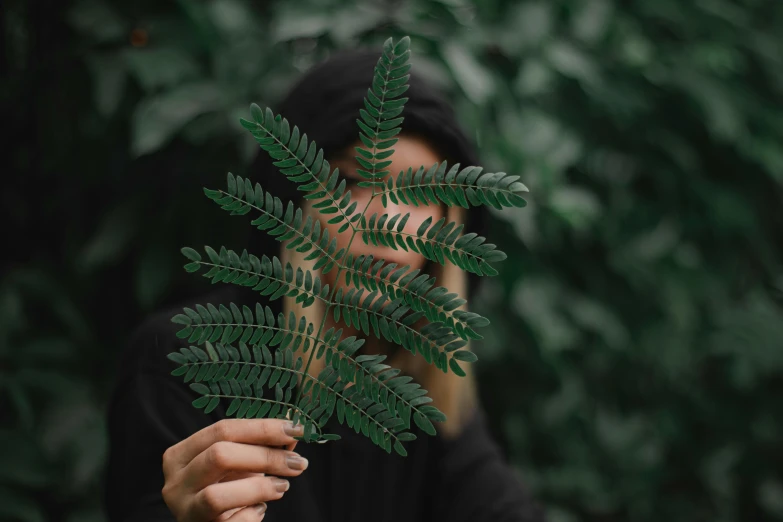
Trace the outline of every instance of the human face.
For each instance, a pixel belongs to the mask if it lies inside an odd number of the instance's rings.
[[[358,164],[354,158],[358,154],[353,147],[362,146],[358,141],[339,156],[330,160],[331,166],[339,168],[341,175],[347,180],[352,196],[351,201],[357,201],[357,212],[361,212],[369,203],[365,216],[369,218],[376,213],[393,215],[411,213],[402,232],[414,234],[421,224],[428,218],[432,217],[434,223],[445,215],[442,206],[416,206],[394,203],[388,199],[385,209],[380,197],[371,198],[372,188],[360,188],[355,184],[363,179],[356,171]],[[394,147],[394,154],[388,159],[392,162],[388,169],[393,177],[401,171],[411,168],[414,172],[423,166],[427,168],[440,161],[438,154],[424,139],[414,136],[401,135]],[[371,255],[376,259],[383,259],[390,263],[396,263],[398,267],[408,266],[412,269],[422,269],[427,261],[422,255],[409,250],[395,250],[389,247],[379,246],[365,244],[358,232],[350,247],[351,252],[354,256]],[[337,234],[341,224],[327,225],[331,237],[337,237],[338,249],[347,248],[352,234],[352,228]],[[325,275],[326,280],[331,286],[335,284],[336,269]]]

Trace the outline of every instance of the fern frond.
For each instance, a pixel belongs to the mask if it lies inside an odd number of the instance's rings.
[[[412,378],[408,376],[398,376],[399,371],[383,363],[386,355],[361,355],[356,360],[357,366],[342,364],[343,358],[337,364],[338,357],[332,357],[332,368],[339,372],[343,380],[354,383],[357,393],[379,404],[370,411],[382,411],[381,406],[385,407],[387,411],[397,416],[400,428],[410,428],[410,421],[412,412],[417,423],[427,434],[435,435],[435,430],[431,423],[423,422],[420,417],[426,419],[445,420],[445,415],[434,407],[422,411],[419,407],[433,401],[427,394],[427,390],[422,388],[418,383],[412,382]],[[392,429],[397,428],[397,422],[386,426]]]
[[[358,393],[354,401],[344,402],[343,407],[357,409],[356,415],[368,415],[375,419],[379,428],[392,431],[410,427],[411,409],[418,425],[427,425],[427,419],[445,420],[443,414],[433,407],[425,409],[417,407],[429,401],[419,387],[408,384],[407,377],[393,379],[399,372],[377,362],[370,364],[365,356],[352,357],[365,341],[354,337],[341,339],[342,330],[329,329],[321,340],[313,335],[313,324],[290,313],[287,319],[282,313],[276,319],[271,309],[257,304],[255,316],[247,305],[241,309],[231,302],[230,309],[222,305],[218,308],[211,304],[183,308],[183,313],[175,316],[172,321],[183,326],[176,335],[198,345],[206,344],[208,352],[212,342],[219,341],[230,356],[235,349],[230,345],[238,340],[240,347],[252,344],[254,352],[266,354],[270,347],[278,347],[275,354],[296,351],[301,345],[303,354],[317,345],[316,359],[326,355],[326,367],[334,369],[337,376],[345,376],[344,385],[351,385],[351,392],[345,396],[345,400]],[[238,374],[240,381],[247,376],[240,366],[223,367],[213,373],[202,365],[198,368],[189,367],[188,371],[177,370],[177,375],[185,374],[185,382],[216,378],[234,379]],[[321,401],[306,399],[303,394],[295,408],[309,414],[321,428],[334,410],[328,406],[328,397],[324,395]],[[279,382],[287,385],[288,378],[284,372],[279,374],[273,369],[262,375],[264,383],[268,377],[272,387]],[[312,377],[302,372],[305,394],[309,391],[312,384],[306,384]],[[213,360],[227,360],[219,350]],[[189,350],[198,354],[205,351],[193,345]],[[379,403],[383,408],[374,407],[366,414],[361,412]],[[198,355],[205,364],[208,358]],[[182,360],[175,354],[172,360]],[[388,440],[397,438],[393,433]],[[319,410],[321,403],[327,407]]]
[[[243,361],[248,362],[247,342],[252,345],[257,365],[272,358],[268,348],[276,348],[274,359],[277,366],[282,367],[281,356],[284,362],[289,360],[288,352],[293,353],[301,347],[303,355],[311,348],[320,345],[332,349],[339,340],[339,335],[322,340],[313,335],[314,326],[303,317],[298,320],[292,311],[287,317],[281,313],[275,318],[271,308],[256,304],[255,316],[247,305],[241,309],[232,302],[229,309],[222,305],[218,308],[209,303],[205,306],[196,304],[195,310],[188,307],[183,308],[183,313],[173,317],[172,322],[182,325],[176,336],[200,345],[206,345],[211,360],[226,360],[226,356],[219,347],[223,347],[233,359],[231,343],[239,342]],[[299,372],[302,362],[300,357],[294,365],[286,364],[288,372],[281,368],[279,372],[274,368],[264,369],[259,378],[263,384],[269,379],[269,386],[280,385],[285,386],[291,377],[291,372],[306,377],[306,371]],[[227,371],[223,365],[221,372],[214,375],[219,379],[225,377],[230,380],[239,375],[241,380],[247,376],[241,367],[231,366]],[[185,383],[194,378],[197,382],[211,376],[207,370],[190,368],[185,374]],[[313,407],[305,408],[297,398],[291,404],[295,420],[299,420],[299,413],[308,414]],[[205,363],[201,348],[195,346],[190,349]],[[217,357],[210,352],[211,343],[217,340],[222,344],[216,345]],[[309,415],[319,427],[325,424],[313,415]],[[181,358],[175,353],[168,357],[176,361]],[[305,436],[313,430],[305,427]],[[180,351],[187,357],[187,353]]]
[[[315,142],[309,141],[306,134],[301,134],[297,126],[291,128],[287,119],[273,113],[269,107],[263,110],[256,104],[251,104],[251,115],[254,121],[240,119],[241,124],[249,130],[261,147],[275,160],[274,165],[292,181],[298,184],[298,190],[306,192],[305,199],[320,200],[312,205],[322,214],[338,214],[327,222],[331,224],[344,223],[338,231],[344,231],[349,227],[354,228],[354,222],[360,217],[355,213],[357,202],[350,203],[350,192],[346,191],[346,180],[340,180],[339,169],[331,170],[329,163],[324,157],[323,149],[317,148]]]
[[[484,327],[490,324],[486,318],[476,313],[456,309],[467,302],[455,293],[451,293],[444,287],[434,287],[436,278],[417,270],[410,270],[409,266],[398,267],[396,263],[387,263],[382,259],[375,260],[373,256],[358,256],[354,258],[349,254],[346,259],[346,267],[345,282],[358,287],[365,287],[369,292],[377,291],[388,294],[393,298],[400,298],[415,311],[424,313],[426,318],[431,322],[438,321],[447,325],[458,335],[465,340],[483,338],[473,329]]]
[[[404,457],[407,453],[401,442],[414,440],[416,436],[412,433],[404,431],[409,425],[384,406],[361,394],[358,388],[348,381],[341,380],[337,371],[331,366],[326,366],[313,381],[312,389],[307,385],[303,390],[303,398],[298,405],[307,412],[309,408],[309,398],[313,396],[319,405],[315,412],[323,412],[320,422],[324,424],[336,409],[338,422],[354,429],[356,433],[362,433],[370,438],[373,443],[391,453],[392,448]],[[423,426],[430,420],[425,416]],[[421,422],[417,415],[416,422]]]
[[[193,345],[168,355],[181,366],[173,370],[201,395],[192,405],[209,412],[223,399],[229,400],[227,414],[242,417],[289,417],[305,425],[304,441],[324,441],[339,438],[321,431],[332,415],[388,452],[407,454],[403,443],[417,438],[410,430],[412,421],[427,434],[435,434],[433,422],[446,420],[420,385],[387,364],[384,355],[355,355],[365,340],[354,337],[342,338],[343,329],[325,328],[330,312],[336,321],[400,345],[445,372],[466,375],[460,364],[478,359],[466,346],[470,340],[482,338],[474,329],[490,324],[482,315],[458,309],[466,300],[436,284],[435,277],[369,256],[352,257],[350,249],[359,231],[365,243],[416,252],[427,259],[483,275],[498,274],[491,264],[507,257],[481,236],[463,233],[463,226],[443,219],[427,219],[414,234],[404,231],[409,215],[366,214],[372,201],[379,195],[383,203],[422,205],[521,207],[527,204],[520,194],[528,190],[514,175],[482,172],[482,167],[448,167],[445,162],[390,176],[391,159],[400,129],[409,75],[410,41],[407,37],[395,43],[389,38],[374,69],[373,79],[357,121],[362,147],[356,147],[361,186],[374,189],[364,209],[360,212],[337,168],[332,170],[321,149],[280,115],[251,104],[252,121],[240,120],[278,167],[340,232],[352,230],[346,247],[341,249],[319,218],[307,216],[291,202],[284,203],[248,180],[228,173],[226,190],[205,190],[205,194],[232,215],[261,214],[251,223],[315,263],[312,272],[269,257],[205,247],[207,260],[193,248],[183,248],[189,273],[203,269],[210,280],[250,287],[271,299],[287,296],[307,306],[321,299],[325,311],[318,326],[292,313],[275,315],[268,306],[196,305],[171,318],[182,327],[176,335]],[[326,273],[335,268],[338,282],[344,270],[348,289],[325,286],[314,270]],[[324,357],[324,366],[317,376],[308,373],[312,361]]]
[[[180,352],[168,353],[168,358],[180,365],[171,372],[173,376],[183,376],[185,383],[192,381],[190,387],[202,396],[192,402],[194,406],[208,413],[215,409],[222,398],[230,401],[225,415],[240,418],[286,418],[290,410],[296,409],[291,397],[304,363],[302,357],[295,357],[292,350],[288,348],[277,350],[274,354],[264,345],[254,345],[252,351],[241,341],[238,348],[220,343],[213,345],[207,341],[204,349],[194,346],[180,348]],[[308,440],[317,440],[321,438],[320,427],[313,416],[299,410]],[[264,397],[265,388],[274,389],[274,398]]]
[[[353,359],[353,355],[363,344],[365,340],[352,337],[340,339],[342,330],[335,331],[332,327],[324,336],[324,342],[310,355],[319,358],[326,354],[325,366],[316,379],[305,376],[301,398],[296,406],[318,420],[318,426],[323,427],[337,408],[339,423],[346,423],[358,433],[362,432],[376,444],[390,452],[392,447],[402,455],[406,454],[401,442],[416,439],[415,435],[402,431],[409,428],[411,402],[406,398],[402,398],[400,403],[395,404],[394,400],[381,400],[368,391],[364,393],[354,379],[354,375],[367,375],[371,369],[367,366],[360,366],[363,356]],[[431,407],[432,412],[417,410],[415,415],[428,417],[420,425],[425,425],[429,418],[440,419],[446,416]],[[399,396],[403,390],[394,391],[401,383],[381,383],[387,395]]]
[[[352,356],[365,341],[352,337],[338,343],[329,342],[319,347],[315,357],[319,358],[325,353],[325,365],[330,366],[337,372],[342,382],[352,383],[360,394],[384,407],[400,419],[402,427],[409,428],[412,411],[418,425],[427,425],[426,421],[415,417],[422,416],[428,419],[445,421],[445,416],[435,407],[421,409],[422,405],[432,402],[431,398],[426,396],[427,392],[415,383],[411,383],[412,377],[397,377],[401,371],[382,363],[386,360],[386,355],[361,355],[355,358]],[[333,327],[324,335],[327,341],[340,336],[341,329],[335,333]],[[434,435],[434,428],[430,425],[424,430]],[[372,413],[379,413],[383,410],[374,405]]]
[[[346,252],[345,248],[337,251],[337,239],[330,237],[328,229],[322,227],[320,221],[308,215],[304,220],[302,210],[289,201],[285,208],[281,200],[264,191],[257,182],[254,188],[247,179],[228,173],[227,180],[227,191],[205,189],[205,194],[224,209],[239,215],[247,214],[252,208],[262,214],[251,223],[260,230],[264,230],[281,242],[290,241],[284,245],[288,249],[294,249],[302,253],[313,250],[304,260],[317,260],[313,269],[323,268],[323,274],[328,273],[332,268],[340,266],[340,261]]]
[[[447,162],[439,163],[426,170],[421,166],[414,175],[412,168],[402,172],[395,178],[391,176],[385,181],[372,182],[374,187],[379,190],[375,193],[381,196],[383,205],[387,206],[389,200],[396,204],[401,203],[416,206],[439,205],[443,203],[449,206],[457,205],[467,208],[471,206],[488,205],[498,209],[505,207],[524,207],[527,203],[519,193],[528,191],[527,187],[518,181],[519,177],[502,172],[482,174],[483,167],[471,166],[459,170],[459,164],[455,164],[446,172]]]
[[[433,223],[432,217],[428,218],[420,226],[415,234],[404,232],[404,227],[410,214],[389,216],[388,214],[374,214],[367,220],[362,216],[359,230],[365,243],[389,247],[395,250],[411,250],[422,255],[427,259],[445,265],[447,260],[464,270],[480,275],[494,276],[499,273],[489,263],[506,259],[506,254],[496,248],[495,244],[485,243],[486,239],[473,233],[461,235],[464,225],[446,221],[445,217]]]
[[[319,340],[313,335],[314,325],[306,321],[304,317],[297,319],[292,311],[287,317],[281,312],[276,319],[270,307],[263,307],[259,302],[255,306],[255,315],[248,305],[243,305],[241,309],[235,303],[230,303],[228,308],[222,304],[217,307],[208,302],[206,306],[199,304],[195,305],[195,310],[188,307],[183,308],[183,313],[174,316],[171,321],[183,327],[175,334],[181,339],[187,339],[189,343],[201,345],[207,342],[229,344],[236,342],[255,344],[262,344],[272,347],[279,346],[284,349],[290,346],[296,351],[301,345],[304,353]]]
[[[393,137],[400,133],[404,117],[399,117],[408,98],[399,98],[408,88],[407,82],[409,78],[410,38],[405,36],[395,46],[390,37],[384,44],[383,52],[374,69],[372,84],[364,100],[364,109],[360,109],[361,118],[356,120],[360,130],[360,139],[367,149],[357,147],[356,151],[360,154],[355,157],[361,168],[357,168],[357,173],[363,177],[374,181],[389,174],[388,168],[392,162],[388,158],[395,152],[391,148],[398,140]]]
[[[302,303],[303,307],[308,307],[317,299],[328,303],[329,284],[322,284],[320,277],[298,267],[296,269],[288,262],[284,267],[278,257],[269,258],[265,255],[260,259],[244,250],[241,256],[232,250],[221,247],[220,254],[207,245],[205,249],[210,261],[203,261],[199,253],[189,248],[183,250],[183,254],[192,261],[186,265],[187,272],[194,272],[204,267],[209,269],[202,275],[210,279],[213,284],[220,282],[249,287],[272,300],[285,296],[295,298],[295,303]]]
[[[337,357],[356,348],[357,338],[350,337],[331,347],[335,355],[331,360],[340,362],[324,368],[317,378],[306,376],[301,370],[304,359],[294,355],[290,348],[279,349],[272,354],[266,345],[253,345],[252,350],[241,341],[239,350],[230,345],[205,343],[205,350],[194,345],[169,354],[168,358],[180,365],[172,371],[172,375],[183,376],[186,383],[192,381],[191,388],[203,396],[192,402],[194,406],[209,413],[224,399],[231,400],[225,415],[240,418],[287,418],[289,411],[294,411],[294,422],[302,420],[305,430],[303,441],[334,440],[339,436],[322,434],[321,430],[336,409],[339,421],[370,437],[376,444],[391,452],[392,444],[397,452],[404,455],[404,447],[399,443],[416,439],[415,435],[404,431],[410,427],[410,398],[417,397],[413,401],[415,406],[430,401],[407,377],[394,379],[384,384],[385,394],[392,398],[383,405],[366,394],[349,378],[338,380],[341,375],[348,375],[350,366],[344,364],[353,359]],[[444,417],[434,407],[415,412],[414,421],[427,432],[435,434],[430,419],[440,420]],[[305,394],[296,406],[291,400],[292,392],[300,377],[305,380]],[[264,387],[276,390],[274,399],[264,397]],[[396,406],[395,397],[405,397]]]
[[[388,293],[371,292],[366,295],[364,289],[349,288],[345,293],[342,289],[338,289],[331,303],[335,321],[342,321],[348,326],[356,326],[366,335],[370,335],[371,329],[376,337],[382,337],[401,346],[413,353],[419,352],[429,362],[446,373],[450,367],[455,374],[462,376],[466,375],[457,361],[472,362],[478,359],[471,351],[459,349],[466,347],[467,342],[454,333],[447,325],[439,322],[432,322],[420,329],[414,327],[415,323],[425,315],[422,311],[410,313],[412,309],[401,299],[391,299]]]

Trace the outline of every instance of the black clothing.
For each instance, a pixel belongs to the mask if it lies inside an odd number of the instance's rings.
[[[298,443],[296,451],[310,460],[309,468],[300,476],[291,478],[291,487],[281,500],[270,502],[265,520],[315,522],[375,521],[524,522],[544,520],[542,514],[523,489],[489,434],[483,415],[479,409],[460,436],[451,441],[417,432],[418,440],[406,444],[408,456],[389,455],[364,436],[338,424],[335,415],[324,431],[341,435],[343,440],[321,444]],[[108,515],[111,522],[161,522],[174,520],[161,497],[163,482],[161,463],[165,449],[225,416],[224,403],[208,416],[190,404],[198,396],[179,378],[169,374],[175,366],[165,355],[185,344],[174,336],[179,326],[171,323],[170,318],[182,308],[155,315],[135,333],[122,358],[117,385],[109,409],[109,432],[110,446],[106,493]],[[249,296],[239,288],[229,288],[200,299],[199,303],[243,303]]]

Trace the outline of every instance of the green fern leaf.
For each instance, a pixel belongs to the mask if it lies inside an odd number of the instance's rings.
[[[282,173],[295,183],[329,225],[339,225],[339,233],[352,229],[348,246],[341,250],[322,222],[263,190],[260,184],[229,173],[225,190],[205,189],[205,194],[232,215],[258,214],[251,223],[315,263],[312,271],[281,262],[278,258],[206,247],[203,253],[188,247],[182,249],[187,272],[200,272],[214,283],[229,283],[252,288],[270,301],[286,297],[308,306],[320,299],[326,311],[318,327],[293,313],[275,315],[268,306],[204,305],[183,308],[171,321],[180,327],[175,335],[189,345],[167,355],[176,366],[171,373],[182,378],[198,396],[192,405],[209,413],[224,401],[227,415],[248,418],[289,418],[304,425],[303,441],[336,440],[340,437],[321,431],[336,413],[337,421],[362,434],[384,450],[406,456],[404,444],[417,438],[410,430],[413,423],[427,434],[435,434],[434,423],[446,421],[445,415],[433,405],[426,389],[388,364],[384,355],[358,354],[365,339],[342,336],[342,329],[324,328],[328,314],[363,333],[401,345],[443,371],[465,376],[462,365],[477,361],[467,342],[482,337],[475,331],[490,324],[482,315],[462,309],[466,301],[435,282],[435,277],[369,256],[352,257],[350,248],[358,232],[366,244],[414,252],[430,260],[484,276],[498,274],[492,263],[505,259],[505,254],[477,234],[465,233],[462,224],[429,218],[413,234],[405,229],[411,215],[366,214],[372,200],[380,196],[382,203],[425,205],[523,207],[526,203],[521,194],[528,190],[514,175],[483,173],[481,167],[447,167],[446,162],[389,176],[393,148],[401,131],[410,69],[410,38],[388,39],[374,68],[372,81],[357,119],[361,146],[356,148],[360,187],[372,187],[372,197],[361,212],[337,169],[332,169],[315,143],[283,117],[251,104],[252,121],[240,120]],[[326,286],[315,272],[337,270],[336,279],[345,278],[347,289]],[[310,373],[311,361],[323,358],[324,366],[317,376]]]
[[[346,192],[346,180],[340,180],[338,169],[331,170],[329,163],[324,157],[323,150],[318,148],[314,142],[308,142],[307,134],[301,134],[295,125],[292,130],[288,121],[280,115],[276,115],[268,108],[262,111],[257,105],[251,104],[252,122],[241,118],[240,123],[249,130],[261,147],[275,160],[274,165],[292,181],[298,184],[298,190],[309,193],[304,198],[316,201],[314,207],[324,214],[339,214],[339,222],[345,222],[346,226],[354,227],[352,217],[356,209],[356,204],[340,206],[339,202]]]
[[[521,193],[528,192],[527,186],[518,181],[519,176],[508,175],[504,172],[490,173],[482,173],[483,167],[471,166],[459,170],[459,164],[455,164],[446,172],[447,162],[435,164],[427,170],[422,166],[414,173],[412,168],[402,172],[395,178],[390,176],[385,182],[376,182],[377,194],[381,196],[383,205],[387,206],[388,202],[425,206],[445,204],[449,206],[457,205],[467,208],[471,206],[488,205],[499,210],[505,207],[523,207],[527,204]]]
[[[387,263],[382,259],[375,260],[373,256],[358,256],[354,258],[350,255],[346,258],[348,267],[345,276],[346,284],[352,284],[357,287],[364,287],[370,292],[378,290],[382,293],[388,293],[391,297],[403,299],[414,311],[423,312],[430,322],[440,322],[447,325],[464,340],[483,338],[474,329],[490,325],[487,319],[476,313],[456,309],[466,303],[464,299],[442,287],[434,287],[435,278],[416,270],[410,270],[409,266],[398,267],[396,263]]]
[[[205,188],[205,194],[223,208],[233,214],[242,215],[253,209],[262,214],[251,223],[258,228],[266,232],[281,242],[287,241],[286,248],[295,249],[299,252],[312,252],[304,259],[316,261],[314,269],[323,269],[323,273],[327,273],[332,269],[340,266],[340,261],[345,253],[344,249],[337,250],[337,242],[335,238],[330,239],[328,230],[323,227],[320,221],[309,216],[304,220],[302,210],[290,202],[284,206],[281,200],[264,191],[258,183],[252,191],[240,191],[237,187],[249,185],[243,178],[228,173],[228,191],[210,190]]]
[[[407,98],[398,98],[407,88],[410,52],[409,50],[410,38],[404,37],[395,46],[390,38],[384,44],[384,50],[375,67],[372,84],[364,100],[364,109],[360,110],[361,119],[356,120],[360,130],[360,139],[367,149],[357,148],[358,155],[356,159],[360,166],[357,170],[359,175],[374,182],[391,173],[386,168],[392,164],[387,160],[394,151],[390,148],[397,141],[388,139],[399,133],[403,118],[398,116],[402,113]]]
[[[273,300],[286,296],[294,298],[297,303],[302,303],[304,307],[311,306],[317,299],[328,303],[329,284],[322,284],[320,276],[314,276],[311,271],[293,267],[289,262],[284,267],[277,257],[269,258],[265,255],[260,259],[244,250],[241,256],[228,249],[226,262],[219,256],[210,256],[210,261],[198,261],[199,268],[207,268],[203,276],[210,279],[212,283],[227,282],[248,287]],[[243,315],[237,307],[233,317],[238,323],[253,317],[248,307]],[[188,326],[193,323],[187,315],[179,314],[174,322]],[[207,247],[207,253],[215,251]]]
[[[198,375],[212,375],[208,379],[197,378],[190,386],[191,390],[203,396],[192,402],[194,406],[207,412],[214,410],[223,399],[229,403],[225,415],[240,418],[268,416],[285,418],[289,410],[293,410],[295,406],[291,400],[292,390],[302,373],[296,368],[301,368],[302,363],[301,356],[295,359],[291,348],[277,348],[274,360],[252,355],[250,350],[244,343],[240,343],[240,350],[228,345],[217,345],[213,348],[210,342],[205,342],[212,352],[219,355],[214,359],[201,357],[196,347],[183,348],[184,352],[194,357],[175,358],[183,364],[179,368],[188,368],[187,373],[194,373]],[[304,425],[310,429],[310,440],[317,440],[321,435],[318,419],[298,411]],[[285,376],[276,382],[267,381],[262,377],[270,372]],[[177,375],[183,375],[182,369],[177,368]],[[274,397],[270,397],[269,390],[274,390]]]
[[[340,336],[340,331],[334,332],[331,328],[326,337],[331,340],[327,345],[325,363],[334,369],[340,377],[341,381],[353,384],[357,392],[375,403],[369,414],[381,413],[386,408],[392,415],[388,418],[396,417],[402,420],[402,426],[409,427],[410,411],[425,413],[417,407],[432,401],[418,384],[411,384],[405,379],[395,379],[400,371],[382,363],[386,356],[378,355],[362,355],[355,358],[353,356],[365,341],[354,337],[337,340]],[[404,389],[397,386],[408,385]]]
[[[333,311],[335,321],[342,321],[348,326],[356,326],[366,335],[373,334],[400,345],[411,352],[421,354],[427,362],[433,364],[444,372],[449,371],[449,353],[464,347],[468,342],[459,337],[450,327],[439,321],[431,322],[422,328],[417,328],[415,324],[426,315],[422,312],[415,312],[400,298],[392,299],[388,293],[370,292],[365,295],[365,289],[350,288],[344,292],[342,288],[337,290],[333,300],[330,304]]]
[[[429,217],[414,234],[403,231],[404,224],[409,216],[407,213],[400,221],[400,215],[395,215],[390,218],[388,214],[374,215],[368,221],[363,216],[358,230],[365,244],[388,247],[397,250],[412,251],[420,254],[429,260],[444,264],[448,261],[467,271],[481,275],[497,276],[497,270],[489,263],[506,259],[506,254],[496,248],[494,244],[487,243],[484,237],[473,234],[460,235],[464,225],[448,222],[443,218],[433,223]],[[403,226],[395,225],[399,221]]]

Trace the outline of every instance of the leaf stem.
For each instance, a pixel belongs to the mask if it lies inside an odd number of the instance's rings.
[[[384,282],[375,281],[378,289],[390,294],[394,295],[387,287],[393,287],[402,293],[396,297],[400,297],[415,311],[419,311],[427,313],[427,308],[430,307],[437,309],[439,314],[443,314],[443,317],[438,316],[436,320],[440,321],[453,329],[455,333],[465,340],[469,340],[468,336],[459,334],[454,326],[458,323],[465,329],[473,329],[465,320],[456,318],[453,310],[449,311],[445,310],[445,305],[438,305],[432,300],[427,297],[427,293],[433,291],[429,287],[423,292],[412,290],[407,286],[394,281],[382,281]],[[376,276],[367,276],[361,271],[349,266],[347,270],[361,277],[370,279]],[[375,289],[364,282],[366,288],[371,291]],[[449,320],[454,323],[449,325]],[[405,297],[409,296],[410,300]]]
[[[333,304],[333,300],[340,281],[340,277],[345,266],[337,262],[338,268],[335,279],[335,283],[332,288],[328,299],[329,301],[324,311],[322,320],[314,337],[318,340],[314,346],[303,371],[303,378],[302,385],[297,388],[297,393],[294,399],[294,404],[298,404],[304,384],[304,379],[308,378],[315,379],[308,374],[309,368],[316,352],[317,343],[321,338],[321,334],[325,325],[329,312]],[[350,254],[350,248],[357,234],[357,229],[354,227],[346,249],[346,255]],[[360,216],[364,216],[373,200],[375,196],[371,196]]]
[[[256,400],[273,403],[274,404],[280,404],[281,406],[290,410],[295,409],[295,407],[293,404],[283,401],[279,401],[272,399],[254,397],[248,396],[227,395],[217,394],[213,394],[205,394],[204,396],[212,397],[225,398],[225,399]],[[313,422],[315,428],[321,433],[321,429],[317,422],[308,415],[302,413],[302,417],[303,416],[309,419]]]
[[[327,305],[320,325],[315,337],[319,339],[332,305],[332,301],[336,292],[340,279],[339,279],[345,266],[338,262],[338,269],[334,285],[329,296],[330,304]],[[345,255],[350,254],[350,248],[357,233],[358,227],[351,225],[352,235],[346,248]],[[381,108],[383,104],[387,91],[386,86],[391,70],[391,66],[386,68],[386,76],[384,84],[384,89],[381,100]],[[308,371],[314,355],[316,346],[314,346],[304,370],[305,378],[308,376]],[[376,195],[373,187],[373,192],[367,204],[361,214],[360,219],[364,217],[369,207]],[[297,388],[297,394],[293,403],[298,403],[303,386]],[[373,180],[375,177],[376,162],[373,159]],[[380,115],[379,113],[378,123],[376,127],[376,135],[380,127]],[[373,157],[377,149],[376,142],[374,142]],[[392,49],[390,61],[394,61],[394,53]]]
[[[296,154],[295,151],[293,151],[277,137],[274,134],[270,129],[266,129],[264,126],[260,125],[256,122],[256,124],[261,128],[283,148],[291,157],[296,159],[300,166],[306,170],[310,175],[319,185],[322,190],[329,194],[329,191],[327,187],[318,177],[318,173],[313,172]],[[355,227],[348,216],[342,208],[340,208],[339,203],[334,197],[330,197],[331,201],[336,207],[345,220],[347,220],[351,228],[355,230]]]
[[[327,299],[318,295],[311,290],[307,290],[302,287],[298,286],[293,282],[288,282],[283,279],[280,279],[273,276],[269,276],[262,273],[243,269],[244,268],[235,268],[229,265],[218,264],[202,261],[196,261],[201,265],[227,269],[249,275],[267,279],[284,285],[290,289],[296,289],[326,303]],[[235,283],[232,281],[231,283],[243,286],[248,286],[243,283]],[[258,290],[252,289],[260,293],[266,289]],[[205,274],[201,274],[205,277],[209,277]],[[253,287],[258,286],[255,283]]]
[[[285,222],[285,220],[278,217],[262,208],[257,206],[250,202],[236,196],[230,194],[220,189],[219,192],[236,200],[241,202],[258,211],[269,216],[292,231],[297,235],[302,238],[304,242],[309,242],[312,246],[314,248],[320,251],[323,255],[331,260],[336,265],[340,266],[340,261],[328,253],[328,251],[321,247],[315,242],[296,228]],[[356,231],[355,226],[353,229],[355,234]]]
[[[411,238],[422,240],[423,243],[429,242],[440,247],[441,249],[449,251],[449,255],[455,255],[454,253],[460,254],[474,259],[478,262],[489,263],[481,255],[470,252],[463,248],[454,246],[455,243],[449,244],[442,240],[437,240],[436,238],[428,239],[422,239],[419,235],[405,232],[399,232],[395,230],[385,230],[382,228],[361,228],[356,231],[376,237],[370,239],[376,240],[380,236],[389,233]],[[386,241],[390,244],[383,246],[388,246],[395,250],[400,250],[399,244],[392,241]],[[432,254],[428,259],[438,262],[441,262]],[[417,245],[418,249],[424,251],[425,249]],[[411,248],[410,244],[406,243],[407,248]],[[496,250],[491,250],[488,252],[499,252]]]
[[[391,63],[394,59],[394,53],[392,49],[389,66],[386,69],[386,76],[384,79],[384,87],[382,95],[380,99],[380,106],[382,109],[387,92],[386,85],[388,83],[392,68],[391,67]],[[373,182],[375,181],[376,175],[377,162],[375,161],[375,157],[377,150],[377,139],[374,139],[372,152],[373,158],[373,168],[371,174]],[[379,110],[379,115],[375,122],[377,122],[374,131],[377,136],[381,129],[381,113]],[[373,184],[371,201],[376,196],[375,188],[375,184]],[[365,216],[363,212],[362,217]]]

